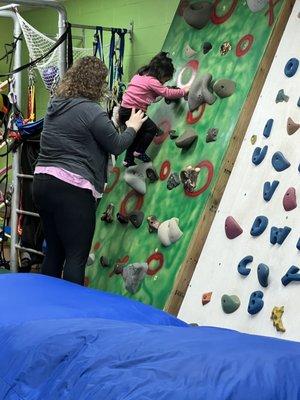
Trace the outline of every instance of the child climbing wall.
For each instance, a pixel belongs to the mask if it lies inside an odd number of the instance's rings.
[[[299,44],[300,30],[300,0],[297,0],[266,81],[221,203],[179,314],[184,320],[198,322],[202,325],[211,325],[236,329],[247,332],[290,339],[300,340],[298,303],[300,274],[298,273],[300,244],[299,221],[300,217],[299,200],[299,187],[300,105],[299,98],[300,76],[299,64],[300,54]]]
[[[174,62],[176,72],[174,80],[168,84],[183,88],[187,85],[192,85],[188,101],[170,102],[160,101],[152,106],[149,115],[161,129],[161,134],[155,138],[148,152],[153,164],[127,168],[125,173],[121,156],[112,171],[106,192],[97,211],[97,225],[92,249],[86,270],[87,284],[92,287],[128,295],[157,307],[163,308],[173,287],[176,276],[185,260],[192,237],[214,187],[234,129],[255,77],[270,37],[285,6],[283,0],[268,6],[267,1],[261,2],[258,8],[253,7],[253,1],[243,2],[235,0],[217,0],[213,2],[181,1],[163,47],[163,51],[168,51]],[[271,60],[265,60],[267,66]]]

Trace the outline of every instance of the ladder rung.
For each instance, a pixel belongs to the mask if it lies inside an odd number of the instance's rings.
[[[22,210],[18,209],[15,211],[19,214],[21,214],[31,216],[40,218],[40,215],[38,213]]]
[[[15,247],[19,250],[27,251],[27,252],[35,254],[44,256],[44,253],[41,252],[34,249],[23,247],[19,245],[16,244]]]
[[[32,179],[33,179],[34,175],[24,174],[17,174],[18,179],[19,178]]]

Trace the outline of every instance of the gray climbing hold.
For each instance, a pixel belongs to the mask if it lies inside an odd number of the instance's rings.
[[[300,124],[294,122],[290,116],[287,121],[287,133],[290,135],[294,134],[299,128],[300,126]]]
[[[137,192],[143,195],[146,193],[146,184],[145,180],[147,175],[146,173],[147,169],[152,168],[152,163],[141,163],[141,164],[134,166],[128,167],[126,170],[124,174],[124,178],[125,182]]]
[[[254,150],[252,157],[252,163],[257,166],[258,165],[263,161],[266,155],[268,148],[268,147],[269,146],[265,145],[262,150],[260,147],[256,147]]]
[[[174,130],[170,130],[169,132],[169,136],[171,140],[173,140],[179,137],[178,136],[178,135],[176,131]]]
[[[231,80],[227,79],[220,79],[214,83],[213,88],[214,92],[221,98],[225,98],[230,96],[235,92],[236,86],[235,82]]]
[[[290,163],[284,156],[281,152],[275,152],[273,156],[272,157],[272,164],[274,168],[277,172],[281,172],[290,167],[291,164]]]
[[[172,218],[168,220],[163,222],[159,225],[157,233],[158,233],[158,237],[162,244],[162,245],[166,247],[171,245],[171,244],[176,242],[180,239],[183,234],[178,225],[180,219],[176,218]]]
[[[288,102],[289,98],[289,96],[285,95],[284,90],[282,89],[278,91],[275,102],[277,103],[285,101],[286,102]]]
[[[167,184],[167,189],[170,190],[174,189],[175,188],[180,185],[181,181],[178,173],[176,172],[172,173],[171,173],[168,179]]]
[[[138,211],[133,211],[129,213],[128,218],[129,216],[129,220],[135,228],[139,228],[142,224],[144,217],[144,213],[142,211],[136,210]]]
[[[265,201],[269,201],[272,197],[275,191],[279,184],[279,181],[276,180],[272,182],[272,185],[269,181],[265,182],[263,189],[263,197]]]
[[[266,287],[268,286],[269,268],[266,264],[260,263],[257,268],[257,272],[258,280],[261,286]]]
[[[202,29],[208,22],[209,21],[212,8],[213,5],[210,2],[206,1],[198,1],[198,2],[190,4],[185,8],[183,13],[183,17],[186,23],[194,28],[198,29]]]
[[[105,268],[109,267],[109,261],[107,257],[103,256],[101,256],[100,259],[100,263],[103,268]]]
[[[212,49],[212,44],[209,42],[205,42],[203,45],[203,53],[206,54]]]
[[[148,217],[147,216],[148,227],[149,233],[153,233],[158,231],[158,227],[160,226],[160,223],[158,219],[153,215],[152,215]]]
[[[288,270],[286,274],[282,277],[281,281],[284,286],[287,286],[290,282],[295,281],[300,281],[300,277],[299,268],[295,266],[291,266]]]
[[[208,73],[203,75],[203,76],[199,78],[194,80],[191,86],[188,96],[188,101],[189,111],[192,112],[199,108],[199,106],[205,103],[212,105],[216,100],[216,96],[210,91],[209,86],[211,82],[212,78],[211,74]]]
[[[246,267],[248,266],[247,265],[253,261],[253,257],[249,255],[249,256],[244,257],[239,263],[237,268],[239,273],[244,276],[248,276],[251,271],[251,269]]]
[[[259,12],[259,11],[263,10],[268,3],[268,0],[247,0],[247,4],[250,10],[255,13],[255,12]]]
[[[124,281],[125,287],[126,290],[132,294],[134,294],[139,290],[140,286],[146,275],[148,269],[148,265],[145,263],[133,263],[123,268],[122,276]]]
[[[224,294],[221,299],[221,303],[223,311],[227,314],[233,313],[234,312],[239,308],[240,304],[240,300],[238,296],[234,295],[230,295]]]
[[[217,136],[219,131],[219,129],[215,128],[210,128],[207,133],[206,137],[206,141],[207,143],[212,142],[217,140]]]
[[[184,54],[189,58],[193,57],[197,52],[187,43],[184,48]]]
[[[95,255],[94,253],[90,253],[87,260],[86,265],[87,266],[91,266],[95,261]]]
[[[199,167],[193,168],[192,166],[188,166],[186,169],[180,172],[180,178],[182,183],[184,187],[184,190],[188,192],[193,192],[195,188],[197,183],[197,179],[200,171],[200,168]]]
[[[188,129],[177,139],[176,139],[175,143],[178,148],[187,149],[192,145],[192,144],[198,137],[196,133],[193,129]]]
[[[254,221],[251,229],[250,234],[255,237],[260,236],[265,230],[268,224],[268,218],[264,216],[257,216]]]

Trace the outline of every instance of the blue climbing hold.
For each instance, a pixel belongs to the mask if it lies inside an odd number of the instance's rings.
[[[248,305],[248,313],[252,315],[256,314],[262,309],[264,305],[263,296],[264,296],[262,291],[254,291],[250,296],[250,297]]]
[[[279,181],[276,180],[272,182],[272,184],[268,181],[264,183],[263,192],[263,197],[265,201],[269,201],[272,197],[275,191],[279,184]]]
[[[269,268],[266,264],[261,263],[261,264],[258,265],[257,272],[258,280],[261,286],[266,287],[268,286]]]
[[[283,171],[289,167],[290,167],[291,164],[290,163],[284,156],[281,152],[275,152],[273,156],[272,157],[272,164],[275,170],[279,172]]]
[[[300,96],[297,103],[297,106],[300,107]]]
[[[299,239],[296,246],[299,251],[300,251],[300,237]]]
[[[274,120],[273,119],[269,119],[266,124],[263,132],[263,135],[267,138],[269,137],[271,132]]]
[[[299,64],[299,60],[295,58],[291,58],[286,64],[284,71],[285,75],[288,77],[293,77],[297,71]]]
[[[256,147],[254,150],[252,157],[252,160],[253,164],[258,165],[262,162],[266,155],[268,148],[267,144],[266,146],[264,146],[262,150],[260,147]]]
[[[253,223],[250,233],[253,236],[258,236],[262,234],[265,230],[268,224],[268,218],[264,216],[257,216]]]
[[[271,244],[275,245],[276,243],[280,245],[283,244],[284,241],[291,231],[291,228],[286,226],[284,228],[280,228],[274,227],[271,228],[270,236],[270,240]]]
[[[253,261],[253,257],[251,256],[246,256],[239,262],[238,267],[238,271],[241,275],[246,276],[251,272],[251,269],[246,267],[247,265]]]
[[[291,266],[288,270],[286,274],[282,277],[281,281],[284,286],[288,285],[290,282],[295,281],[300,281],[300,274],[297,272],[299,272],[299,268],[295,266]]]

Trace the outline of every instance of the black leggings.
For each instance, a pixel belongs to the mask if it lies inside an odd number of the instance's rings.
[[[47,246],[46,254],[42,266],[42,274],[60,278],[63,274],[63,279],[82,285],[84,284],[85,267],[92,242],[95,225],[95,219],[96,203],[91,191],[71,185],[52,176],[47,174],[35,174],[33,184],[33,195],[34,201],[41,218]]]

